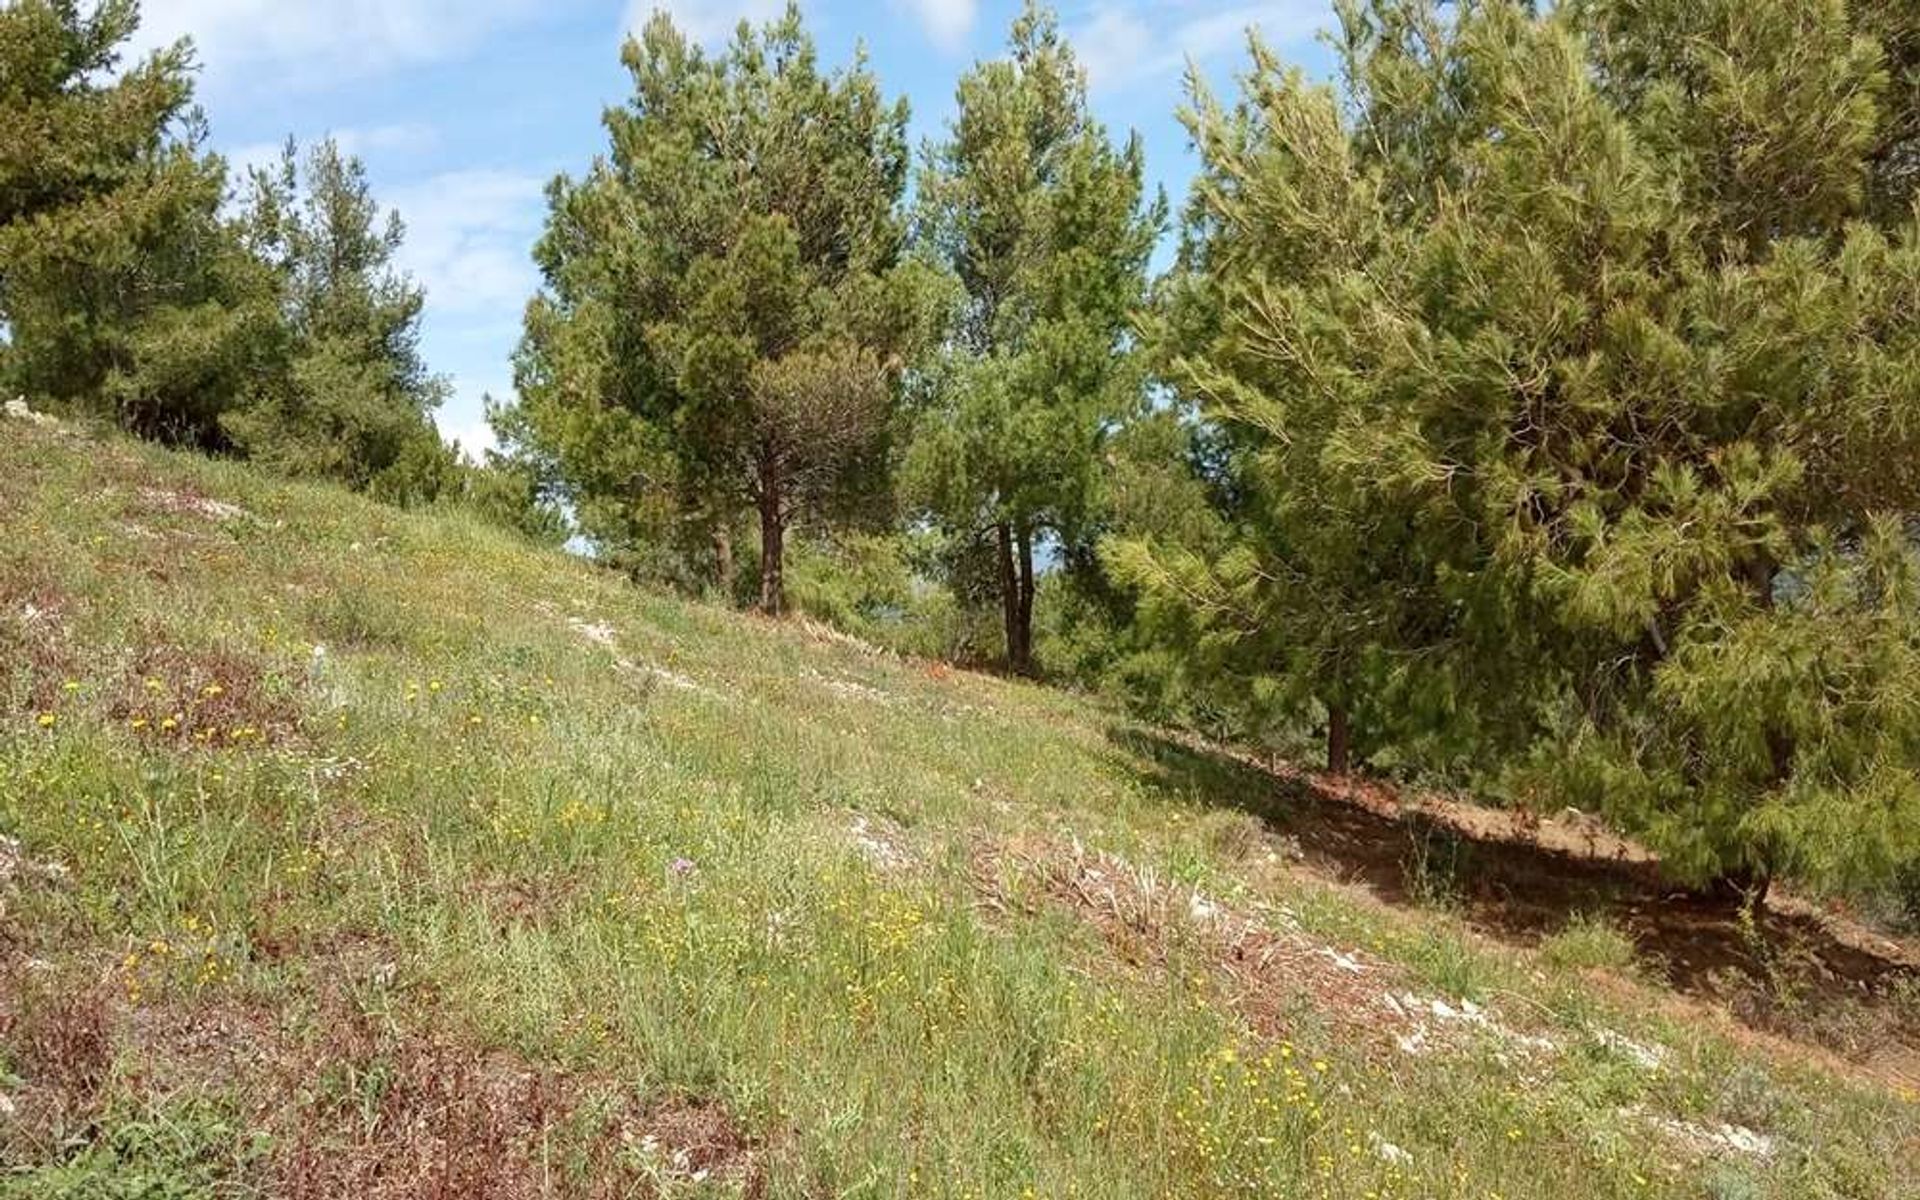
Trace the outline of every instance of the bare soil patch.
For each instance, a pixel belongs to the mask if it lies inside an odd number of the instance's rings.
[[[1449,797],[1405,793],[1377,781],[1332,778],[1183,739],[1118,730],[1114,739],[1150,763],[1148,781],[1187,796],[1257,815],[1296,851],[1302,868],[1400,907],[1443,903],[1484,936],[1527,947],[1561,930],[1576,915],[1606,920],[1634,942],[1637,970],[1681,994],[1722,1009],[1750,1027],[1832,1051],[1881,1078],[1920,1082],[1920,951],[1784,894],[1757,910],[1746,914],[1737,903],[1680,888],[1664,878],[1654,855],[1584,819],[1547,820],[1483,808]]]
[[[476,1044],[424,993],[408,1003],[430,1011],[404,1027],[355,1003],[355,991],[394,984],[386,948],[350,939],[334,963],[314,961],[312,992],[268,1005],[218,989],[136,1003],[112,986],[111,971],[93,986],[77,989],[75,971],[31,973],[17,955],[0,968],[0,1048],[19,1080],[5,1098],[18,1119],[1,1123],[0,1154],[13,1163],[48,1161],[104,1136],[103,1107],[109,1090],[158,1102],[181,1096],[221,1097],[258,1152],[239,1167],[248,1188],[286,1200],[531,1200],[535,1197],[645,1197],[704,1180],[728,1184],[750,1198],[765,1194],[765,1148],[717,1100],[676,1094],[643,1096],[612,1078],[540,1064],[506,1048]]]

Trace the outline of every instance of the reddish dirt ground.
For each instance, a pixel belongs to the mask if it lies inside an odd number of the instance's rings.
[[[1332,778],[1183,739],[1118,732],[1115,738],[1154,764],[1156,785],[1256,815],[1315,875],[1362,890],[1386,905],[1408,907],[1433,901],[1439,887],[1447,905],[1480,934],[1511,945],[1534,946],[1579,915],[1604,920],[1633,939],[1638,972],[1768,1038],[1789,1040],[1906,1087],[1920,1085],[1920,948],[1776,889],[1763,907],[1744,916],[1738,903],[1682,889],[1663,877],[1656,857],[1585,819],[1536,820],[1442,796],[1404,792],[1378,781]]]

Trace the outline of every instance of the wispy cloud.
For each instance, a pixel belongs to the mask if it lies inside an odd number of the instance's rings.
[[[895,0],[896,5],[907,9],[917,18],[930,40],[938,47],[949,52],[960,49],[966,44],[978,18],[979,8],[978,0]]]
[[[433,126],[419,122],[386,124],[370,127],[349,127],[333,131],[332,135],[343,153],[360,156],[376,153],[424,151],[437,143],[437,131]]]
[[[529,172],[481,169],[446,173],[388,191],[380,199],[399,211],[408,228],[399,261],[426,287],[433,315],[515,313],[539,282],[528,252],[538,235],[544,212],[544,177]]]
[[[1136,85],[1181,71],[1189,60],[1202,64],[1242,50],[1248,28],[1257,28],[1271,43],[1282,44],[1304,40],[1333,22],[1330,0],[1263,0],[1224,7],[1190,0],[1161,3],[1121,0],[1101,0],[1070,34],[1094,88],[1106,91]]]
[[[278,86],[324,86],[396,66],[438,60],[470,49],[495,32],[542,12],[541,0],[333,0],[327,3],[304,3],[297,0],[154,0],[143,6],[141,29],[132,46],[137,53],[192,35],[213,89],[268,68]]]
[[[348,127],[309,134],[293,131],[302,152],[318,141],[331,136],[344,154],[363,158],[388,153],[413,153],[429,149],[437,143],[437,131],[430,125],[422,123],[398,123],[371,127]],[[285,144],[283,140],[251,142],[223,150],[230,167],[230,179],[243,179],[250,168],[272,166],[279,161]]]
[[[676,27],[696,42],[711,46],[727,42],[742,19],[758,25],[779,17],[785,10],[787,0],[629,0],[622,27],[623,32],[638,34],[655,11],[665,11],[673,20]]]
[[[483,415],[483,400],[489,397],[497,401],[512,402],[518,399],[510,383],[503,380],[478,380],[456,375],[452,380],[454,396],[448,407],[436,416],[436,425],[443,441],[457,445],[468,460],[477,463],[483,462],[486,452],[497,448],[497,439]]]

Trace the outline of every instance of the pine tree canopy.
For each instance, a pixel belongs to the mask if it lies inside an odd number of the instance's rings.
[[[585,178],[554,181],[548,229],[536,252],[547,286],[530,307],[516,376],[524,402],[508,426],[520,446],[552,466],[590,536],[616,559],[673,533],[664,525],[684,521],[720,533],[744,506],[760,515],[762,607],[780,609],[780,553],[788,522],[863,484],[885,462],[897,382],[909,345],[928,322],[928,271],[904,260],[899,203],[906,177],[905,102],[887,103],[863,57],[839,72],[823,73],[796,9],[758,30],[744,24],[726,50],[709,57],[660,15],[623,52],[635,86],[631,103],[606,113],[611,151]]]
[[[1009,661],[1019,671],[1030,666],[1035,539],[1050,534],[1065,543],[1083,535],[1094,509],[1104,443],[1118,424],[1140,410],[1144,382],[1129,352],[1134,316],[1144,301],[1147,261],[1165,221],[1161,205],[1144,200],[1142,149],[1137,137],[1116,148],[1088,111],[1085,76],[1050,12],[1030,4],[1013,26],[1007,57],[982,64],[960,81],[957,113],[946,140],[931,148],[918,193],[921,236],[957,279],[963,294],[942,348],[908,470],[923,507],[958,542],[996,536]]]
[[[0,313],[9,337],[0,366],[6,388],[44,404],[106,415],[143,436],[253,457],[274,467],[365,487],[404,460],[407,491],[453,469],[429,418],[446,387],[426,371],[417,349],[423,293],[391,266],[403,232],[396,217],[381,218],[360,164],[324,141],[307,160],[304,197],[292,145],[277,170],[253,172],[232,215],[225,162],[202,151],[204,125],[191,106],[193,53],[185,42],[156,52],[116,76],[121,48],[137,27],[137,7],[128,0],[98,4],[26,0],[0,10]]]
[[[224,418],[223,427],[240,451],[289,474],[327,477],[378,490],[417,486],[401,476],[444,473],[452,465],[430,420],[448,385],[428,371],[418,349],[425,292],[393,264],[405,233],[397,212],[382,213],[370,190],[363,165],[326,138],[302,157],[290,140],[276,166],[252,171],[240,225],[248,253],[271,269],[278,299],[278,369],[256,376],[246,402]]]
[[[183,43],[155,52],[116,76],[122,46],[137,27],[137,6],[130,0],[83,6],[73,0],[21,0],[0,10],[0,318],[8,331],[0,385],[44,403],[79,409],[104,408],[125,425],[150,437],[220,447],[219,410],[244,387],[263,320],[270,320],[266,277],[241,250],[218,211],[225,192],[224,164],[199,150],[204,131],[191,105],[192,48]]]
[[[1190,639],[1257,688],[1355,710],[1374,748],[1438,738],[1502,768],[1509,789],[1600,808],[1651,840],[1685,877],[1765,877],[1780,869],[1870,874],[1920,856],[1920,686],[1910,518],[1920,501],[1920,246],[1911,185],[1912,78],[1895,87],[1887,44],[1837,0],[1709,0],[1673,6],[1591,0],[1537,14],[1520,2],[1354,1],[1341,5],[1345,96],[1306,83],[1258,46],[1240,101],[1229,109],[1198,88],[1189,121],[1204,161],[1157,345],[1184,398],[1225,426],[1240,500],[1233,547],[1208,557],[1127,546],[1115,555]]]

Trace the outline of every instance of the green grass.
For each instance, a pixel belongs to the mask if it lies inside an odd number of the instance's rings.
[[[1259,825],[1144,754],[1127,723],[1082,697],[870,654],[843,642],[650,593],[452,513],[413,516],[190,456],[0,428],[0,828],[24,854],[0,902],[1,1196],[459,1195],[494,1179],[493,1194],[1048,1197],[1283,1195],[1348,1200],[1400,1198],[1902,1197],[1920,1190],[1915,1098],[1768,1058],[1645,1004],[1596,998],[1579,968],[1619,965],[1607,929],[1562,933],[1539,955],[1477,939],[1446,910],[1391,911],[1261,853]],[[1191,900],[1193,888],[1263,936],[1361,958],[1356,976],[1313,954],[1250,974]],[[1418,1055],[1395,1048],[1380,995],[1486,1004],[1493,1024],[1442,1028]],[[1765,1156],[1703,1146],[1677,1130],[1728,1124],[1772,1138]],[[1050,884],[1077,863],[1107,865],[1086,904]],[[241,514],[197,511],[197,496],[241,506]],[[1658,1048],[1651,1070],[1626,1045]]]
[[[1602,918],[1576,913],[1560,930],[1541,943],[1541,954],[1546,961],[1556,966],[1573,969],[1594,969],[1627,970],[1634,964],[1635,950],[1632,938]]]

